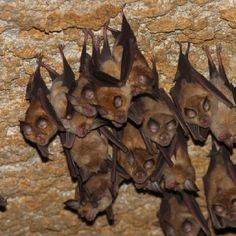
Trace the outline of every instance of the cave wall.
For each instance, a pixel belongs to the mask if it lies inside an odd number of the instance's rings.
[[[198,70],[208,76],[207,60],[200,46],[205,44],[210,45],[213,53],[217,44],[221,43],[223,48],[223,60],[229,79],[234,82],[236,70],[236,47],[235,43],[236,33],[236,2],[231,0],[218,1],[208,0],[161,0],[157,1],[151,0],[108,1],[76,0],[67,1],[63,0],[7,1],[2,0],[0,4],[0,56],[0,131],[0,191],[8,200],[7,211],[0,213],[0,229],[1,235],[134,235],[163,235],[157,223],[156,213],[159,207],[159,201],[157,197],[142,193],[138,194],[131,185],[123,185],[114,206],[115,220],[114,226],[107,225],[106,216],[99,216],[94,225],[90,226],[85,223],[74,214],[64,209],[63,202],[74,196],[75,184],[71,182],[64,157],[57,138],[50,144],[51,162],[42,163],[36,151],[24,141],[19,128],[19,120],[23,118],[29,102],[25,101],[25,89],[30,75],[36,67],[35,55],[40,52],[48,63],[61,71],[61,60],[58,49],[58,44],[64,44],[66,57],[78,77],[79,58],[83,40],[82,27],[92,28],[98,30],[110,17],[112,26],[119,28],[121,22],[120,11],[125,2],[124,12],[134,31],[140,48],[148,59],[153,55],[157,56],[157,66],[160,76],[160,84],[168,90],[171,86],[176,69],[179,49],[176,41],[182,42],[191,41],[192,45],[190,52],[190,59]],[[197,184],[202,190],[202,182],[201,178],[207,169],[209,145],[209,139],[205,147],[194,146],[189,142],[190,155],[197,172]],[[199,202],[206,216],[206,211],[203,193],[200,192]],[[50,80],[44,70],[43,76],[50,87]]]

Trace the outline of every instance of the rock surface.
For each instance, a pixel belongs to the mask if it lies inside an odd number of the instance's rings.
[[[178,47],[176,41],[184,42],[189,41],[193,43],[190,53],[190,59],[199,71],[208,76],[207,60],[201,48],[203,44],[212,45],[211,51],[215,51],[215,45],[221,43],[223,48],[223,59],[228,77],[234,82],[236,71],[236,10],[234,1],[226,0],[221,1],[203,0],[188,1],[184,0],[128,0],[106,1],[78,0],[66,1],[62,0],[8,1],[0,0],[0,54],[1,58],[0,69],[1,73],[0,78],[0,172],[0,191],[8,200],[7,211],[0,213],[0,235],[7,235],[110,235],[163,235],[157,223],[156,213],[159,207],[159,198],[147,194],[137,193],[131,185],[123,185],[114,206],[115,220],[115,226],[108,226],[105,216],[100,216],[92,226],[87,225],[74,214],[62,208],[63,202],[74,196],[74,185],[70,179],[62,151],[57,138],[50,146],[51,162],[43,164],[35,150],[24,141],[19,129],[19,120],[23,118],[28,105],[24,98],[26,85],[30,75],[34,71],[36,64],[34,57],[38,53],[43,53],[45,60],[61,71],[61,59],[56,45],[62,44],[66,45],[65,54],[78,77],[79,57],[83,39],[81,28],[86,27],[98,29],[111,17],[111,26],[119,28],[121,20],[119,13],[125,3],[124,11],[136,35],[140,48],[148,59],[155,54],[158,59],[157,65],[160,75],[161,83],[168,91],[171,86],[176,69],[178,54]],[[195,146],[190,143],[190,154],[197,172],[197,183],[202,190],[202,183],[201,178],[207,169],[209,144],[204,147]],[[205,202],[201,191],[199,202],[206,216]],[[50,81],[44,70],[43,75],[50,86]]]

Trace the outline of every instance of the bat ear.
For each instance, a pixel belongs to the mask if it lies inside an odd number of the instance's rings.
[[[24,133],[31,130],[31,128],[30,124],[24,121],[20,121],[20,130]]]
[[[59,45],[59,49],[63,62],[63,84],[69,88],[70,89],[74,87],[75,87],[75,76],[73,71],[72,70],[72,69],[69,64],[65,56],[63,51],[64,47],[63,45]]]
[[[165,221],[165,226],[164,230],[166,235],[169,236],[177,236],[177,235],[174,228],[169,224],[166,222]]]
[[[79,201],[71,199],[69,200],[68,200],[65,202],[64,203],[66,208],[70,208],[69,209],[77,211],[79,209],[80,205]]]
[[[42,67],[44,67],[47,71],[48,72],[51,79],[53,81],[59,77],[60,76],[59,73],[58,73],[51,67],[47,64],[43,62],[41,63]]]

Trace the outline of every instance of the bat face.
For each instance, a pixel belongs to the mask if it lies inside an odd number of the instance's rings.
[[[165,103],[161,101],[156,101],[150,98],[146,97],[142,99],[144,103],[144,120],[141,128],[146,137],[150,138],[152,141],[164,147],[170,145],[171,142],[173,138],[176,134],[176,130],[178,126],[178,122],[173,114]]]
[[[73,106],[76,111],[88,117],[92,117],[96,115],[97,113],[96,108],[92,105],[96,105],[98,103],[97,102],[94,89],[88,81],[88,78],[84,75],[82,74],[77,82],[76,86],[72,94],[69,99]]]
[[[210,214],[213,225],[216,229],[222,229],[228,227],[236,227],[236,196],[235,173],[235,167],[231,160],[230,161],[229,153],[224,154],[222,151],[223,147],[222,146],[218,152],[211,156],[211,161],[207,173],[203,178],[204,182],[204,186],[206,197],[208,209]]]
[[[62,119],[63,126],[65,127],[66,131],[67,131],[76,135],[81,138],[85,137],[90,131],[94,124],[95,120],[93,117],[87,117],[77,112],[74,112],[71,118],[72,119]]]
[[[145,186],[146,182],[148,179],[152,174],[156,167],[156,163],[157,159],[156,155],[150,155],[146,149],[145,150],[145,145],[143,140],[137,128],[132,125],[128,122],[126,126],[124,129],[124,133],[122,138],[122,142],[126,143],[127,148],[128,146],[129,152],[127,153],[119,152],[118,155],[118,163],[125,169],[128,174],[133,180],[135,183],[136,187],[141,187]]]
[[[196,83],[188,83],[184,81],[182,81],[180,94],[179,101],[178,101],[184,118],[186,122],[197,125],[204,128],[209,128],[211,121],[211,108],[212,96],[199,85]]]
[[[35,97],[36,98],[32,98],[31,103],[26,113],[25,121],[21,122],[20,125],[21,130],[23,133],[24,137],[28,140],[41,146],[44,146],[48,144],[50,140],[57,132],[58,128],[54,121],[42,107],[42,106],[39,100]]]
[[[163,231],[166,236],[195,236],[199,235],[200,231],[201,230],[200,225],[195,219],[186,206],[183,201],[178,201],[175,196],[172,196],[167,199],[164,198],[161,203],[160,211],[159,216],[161,227]]]
[[[113,198],[112,197],[110,190],[111,186],[111,177],[109,172],[107,173],[101,173],[91,176],[85,184],[85,189],[86,187],[87,192],[89,192],[89,196],[86,196],[85,200],[82,202],[80,202],[81,193],[79,191],[79,187],[76,188],[76,193],[75,200],[70,200],[66,202],[66,205],[71,208],[77,211],[80,216],[88,221],[94,221],[96,217],[99,212],[104,212],[112,203]]]
[[[109,158],[108,149],[108,145],[107,140],[96,131],[94,131],[89,133],[83,138],[78,138],[76,137],[73,145],[71,150],[71,154],[74,160],[81,169],[82,169],[83,173],[85,179],[89,177],[92,173],[97,173],[101,168],[102,164],[103,164],[105,159]]]
[[[236,108],[231,109],[227,107],[223,104],[217,104],[222,107],[221,108],[214,110],[216,111],[214,117],[212,121],[211,127],[210,127],[212,132],[217,139],[218,140],[226,144],[226,145],[231,147],[235,142],[236,144],[236,127],[235,123],[236,117]]]
[[[130,90],[131,89],[127,86],[119,88],[115,87],[99,87],[96,89],[96,93],[98,104],[99,104],[98,111],[102,117],[112,121],[115,126],[119,126],[127,121],[128,111],[131,100]]]

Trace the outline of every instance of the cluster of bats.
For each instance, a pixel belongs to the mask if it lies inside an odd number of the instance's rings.
[[[188,42],[187,52],[183,53],[181,43],[178,64],[173,87],[168,95],[165,90],[159,87],[156,65],[156,57],[152,58],[151,68],[137,46],[136,38],[123,13],[121,31],[109,27],[109,21],[103,27],[103,35],[96,36],[91,29],[84,29],[84,42],[80,59],[80,75],[77,80],[63,52],[63,46],[58,46],[63,62],[63,72],[59,73],[43,61],[40,55],[37,59],[37,68],[29,80],[26,91],[26,98],[29,102],[24,121],[20,121],[21,131],[26,140],[35,145],[44,161],[49,161],[48,145],[58,133],[62,144],[68,167],[71,176],[78,184],[75,191],[75,198],[65,202],[66,207],[76,212],[87,221],[94,221],[100,212],[105,212],[110,223],[114,222],[112,207],[122,181],[132,181],[136,188],[149,192],[160,193],[162,200],[158,214],[160,225],[165,235],[210,235],[207,221],[203,216],[195,199],[196,194],[199,190],[195,183],[195,171],[188,153],[187,140],[191,138],[196,142],[204,143],[210,132],[214,138],[210,155],[210,164],[206,174],[203,178],[207,205],[212,225],[216,230],[236,226],[236,169],[230,158],[232,148],[236,140],[236,96],[235,89],[226,76],[221,57],[221,46],[216,49],[219,68],[217,69],[210,54],[208,46],[203,48],[208,58],[210,77],[210,81],[193,68],[188,57],[190,46]],[[40,73],[41,68],[47,69],[53,85],[48,89]],[[92,44],[92,54],[88,53],[86,47],[90,37]],[[108,30],[112,34],[114,41],[113,48],[108,41]]]

